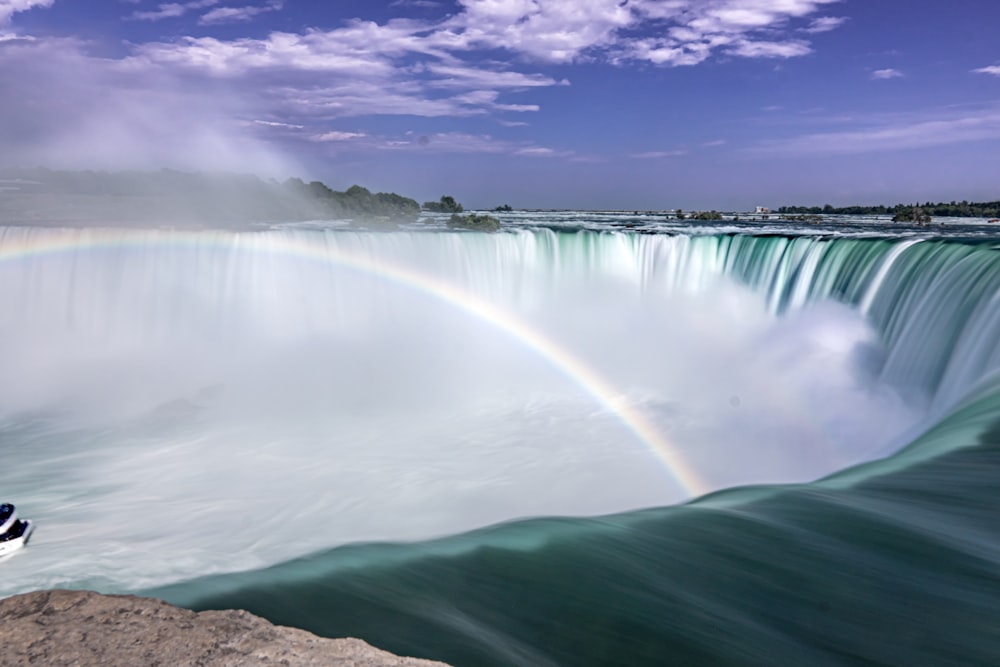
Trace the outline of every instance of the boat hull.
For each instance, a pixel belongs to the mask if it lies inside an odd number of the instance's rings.
[[[34,530],[34,525],[32,521],[28,520],[18,520],[0,539],[0,559],[15,553],[24,547],[28,542]]]

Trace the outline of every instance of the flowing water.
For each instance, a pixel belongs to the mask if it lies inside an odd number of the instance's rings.
[[[687,227],[621,214],[521,213],[504,217],[505,231],[493,235],[417,229],[384,232],[294,224],[250,231],[0,227],[0,445],[6,472],[0,495],[39,525],[29,549],[1,563],[0,595],[56,586],[154,594],[194,608],[236,606],[322,634],[359,636],[391,650],[468,665],[809,664],[991,664],[1000,660],[1000,529],[995,527],[1000,419],[1000,257],[988,226],[898,229],[865,219],[775,233],[775,222]]]

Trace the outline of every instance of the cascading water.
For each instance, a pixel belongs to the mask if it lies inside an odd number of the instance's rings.
[[[808,481],[900,448],[1000,367],[999,263],[991,248],[933,241],[665,235],[523,230],[495,235],[281,230],[259,232],[4,228],[0,233],[0,346],[5,352],[0,388],[0,444],[15,469],[2,490],[40,522],[30,558],[12,559],[0,594],[52,585],[89,585],[115,591],[189,578],[194,574],[254,568],[339,544],[369,540],[427,538],[525,516],[598,514],[674,503],[700,492],[742,484]],[[650,424],[660,441],[646,437],[641,424]]]

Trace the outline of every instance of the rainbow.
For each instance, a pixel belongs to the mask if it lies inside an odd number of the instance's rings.
[[[513,314],[453,285],[405,266],[390,263],[378,258],[349,253],[331,244],[329,235],[324,235],[325,244],[315,243],[315,236],[307,242],[301,233],[233,232],[172,230],[164,232],[107,228],[66,229],[0,228],[0,263],[33,256],[90,249],[114,249],[149,244],[149,234],[165,235],[170,245],[203,247],[207,244],[218,244],[224,236],[234,241],[266,239],[267,252],[278,252],[315,261],[333,263],[426,294],[478,319],[504,333],[545,360],[618,418],[661,463],[686,497],[701,496],[711,488],[682,457],[644,412],[629,402],[612,384],[582,360]],[[255,252],[261,244],[253,243]]]

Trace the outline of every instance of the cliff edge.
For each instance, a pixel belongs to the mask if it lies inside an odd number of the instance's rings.
[[[30,665],[89,667],[106,666],[182,667],[189,665],[203,667],[283,666],[288,667],[448,667],[442,663],[398,656],[372,647],[360,639],[326,639],[302,630],[277,626],[246,611],[236,610],[195,612],[178,608],[157,599],[118,595],[106,595],[85,591],[53,590],[36,592],[0,599],[0,667]]]

